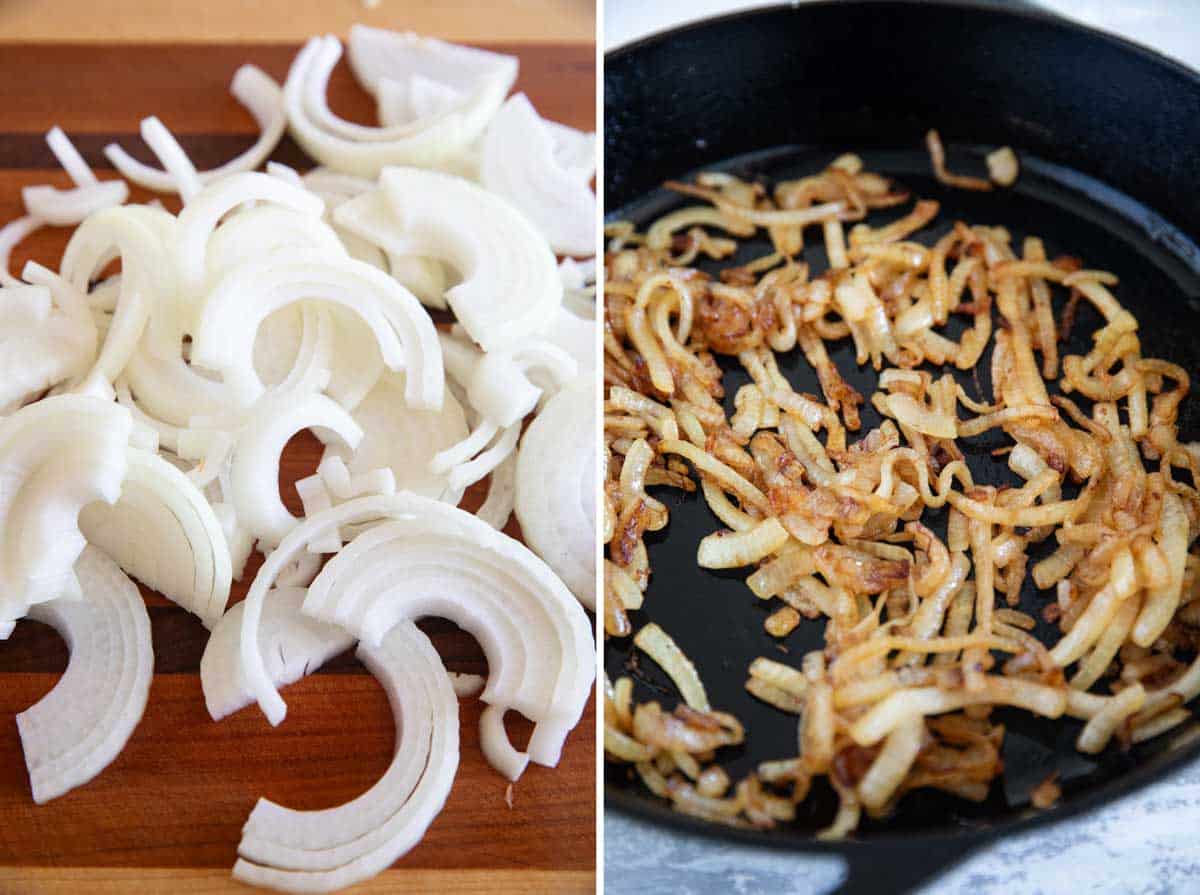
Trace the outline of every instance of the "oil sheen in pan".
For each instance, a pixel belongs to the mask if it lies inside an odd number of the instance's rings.
[[[894,178],[917,198],[935,199],[942,205],[936,222],[914,238],[930,245],[957,221],[1007,227],[1017,247],[1027,235],[1042,237],[1049,257],[1075,255],[1087,266],[1114,272],[1121,280],[1114,294],[1139,321],[1144,355],[1170,360],[1196,372],[1200,365],[1200,247],[1141,204],[1081,174],[1021,155],[1022,171],[1014,188],[982,193],[946,188],[933,178],[924,149],[862,151],[866,169]],[[699,568],[694,560],[700,538],[721,526],[700,496],[660,487],[651,492],[668,506],[671,521],[662,532],[646,534],[652,571],[643,611],[631,614],[635,630],[651,619],[667,630],[696,664],[715,708],[733,713],[747,725],[746,743],[720,751],[719,759],[735,781],[766,760],[791,757],[797,753],[797,720],[753,698],[743,689],[749,663],[759,655],[798,665],[805,652],[822,648],[824,621],[806,621],[782,641],[765,634],[762,622],[778,603],[758,600],[742,581],[751,570],[713,571]],[[1015,710],[997,710],[1005,726],[1004,769],[985,802],[977,804],[928,789],[906,794],[891,817],[880,822],[864,817],[857,835],[935,833],[956,828],[1007,825],[1031,815],[1029,791],[1056,769],[1065,793],[1054,813],[1069,813],[1110,790],[1129,785],[1134,767],[1143,773],[1171,759],[1170,744],[1200,735],[1200,721],[1126,751],[1115,745],[1098,756],[1085,756],[1073,748],[1082,723],[1070,719],[1048,720]],[[722,170],[766,184],[818,171],[847,147],[828,149],[786,147],[747,155],[701,170]],[[636,701],[659,699],[669,708],[678,697],[665,674],[625,639],[607,639],[604,662],[609,676],[632,675]],[[808,838],[831,821],[838,801],[822,778],[798,809],[796,821],[753,838]],[[995,431],[960,441],[976,481],[1019,484],[1005,464],[988,453],[1011,441]],[[606,765],[607,796],[617,805],[660,816],[665,809],[624,766]],[[685,203],[676,193],[660,190],[607,215],[609,220],[633,220],[641,230],[657,217]],[[875,390],[876,373],[857,366],[848,338],[829,351],[844,377],[867,397]],[[779,365],[798,391],[821,394],[816,377],[798,349],[779,357]],[[954,374],[976,399],[990,397],[990,346],[975,369]],[[1040,622],[1040,609],[1053,596],[1038,593],[1027,578],[1019,608],[1039,619],[1038,636],[1052,643],[1058,628]],[[1079,315],[1065,353],[1084,353],[1100,317],[1089,307]],[[1180,440],[1200,438],[1200,396],[1193,391],[1181,408]],[[768,240],[744,240],[736,258],[699,265],[711,273],[768,253]],[[979,148],[948,147],[950,168],[961,173],[983,173]],[[726,413],[738,388],[749,380],[734,358],[718,358],[724,371]],[[815,274],[828,267],[818,230],[807,230],[804,257]],[[852,440],[878,425],[881,419],[868,402],[862,408],[863,427]],[[873,227],[897,218],[912,207],[908,205],[870,215]],[[945,514],[925,512],[925,523],[944,536]],[[1052,542],[1030,549],[1031,563],[1052,550]],[[966,324],[952,320],[949,333],[956,338]],[[1056,318],[1065,299],[1055,290]]]

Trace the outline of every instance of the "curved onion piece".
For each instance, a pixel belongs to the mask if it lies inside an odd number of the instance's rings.
[[[525,95],[517,94],[507,100],[490,122],[484,139],[480,173],[483,185],[511,202],[525,214],[558,254],[585,256],[596,252],[596,198],[582,169],[565,168],[555,153],[553,138]]]
[[[487,497],[475,515],[496,530],[503,530],[512,514],[515,503],[515,489],[517,453],[513,452],[491,472]]]
[[[348,259],[338,262],[308,258],[305,252],[278,252],[263,261],[244,264],[230,272],[208,296],[193,338],[192,361],[220,373],[243,403],[250,404],[266,390],[252,367],[252,346],[260,325],[269,314],[297,301],[308,300],[330,302],[357,316],[373,334],[383,361],[390,369],[406,369],[406,397],[411,406],[434,409],[441,405],[444,384],[440,349],[432,322],[417,300],[393,279],[367,264]]]
[[[286,686],[309,674],[353,644],[354,638],[339,627],[323,624],[301,613],[300,607],[306,593],[305,588],[280,586],[271,590],[265,602],[259,630],[259,646],[272,681],[278,687]],[[245,685],[241,670],[239,641],[245,604],[237,603],[216,623],[206,644],[200,667],[200,675],[207,708],[213,720],[219,720],[252,703],[253,697]]]
[[[235,173],[252,171],[260,166],[274,150],[286,129],[282,88],[267,74],[253,65],[243,65],[236,71],[229,90],[254,118],[260,129],[260,135],[253,145],[236,157],[216,168],[196,174],[202,185]],[[124,177],[140,186],[157,192],[170,193],[178,191],[176,179],[170,173],[145,164],[134,158],[117,144],[109,144],[104,150],[106,156]]]
[[[295,811],[261,798],[244,827],[234,874],[238,880],[290,892],[328,892],[354,884],[380,873],[417,844],[444,805],[457,770],[459,756],[458,703],[449,678],[429,639],[412,624],[398,625],[378,647],[359,646],[358,655],[385,688],[396,719],[397,747],[388,771],[369,791],[342,806],[320,811]]]
[[[448,279],[444,266],[434,258],[403,255],[386,255],[389,273],[399,282],[411,291],[425,306],[443,310],[448,307],[444,295],[448,285]]]
[[[467,436],[467,427],[462,407],[448,391],[440,410],[421,410],[408,407],[404,397],[404,373],[384,376],[351,414],[365,435],[353,451],[332,444],[326,449],[325,458],[337,457],[343,459],[351,473],[360,474],[381,468],[390,469],[395,477],[396,488],[457,505],[462,496],[462,490],[449,487],[448,475],[431,472],[428,466],[433,456]]]
[[[62,129],[55,125],[47,133],[45,139],[49,147],[61,166],[75,184],[80,187],[92,185],[98,182],[94,173]]]
[[[192,293],[200,293],[205,286],[207,257],[206,246],[218,224],[230,211],[249,201],[270,202],[319,219],[325,206],[319,197],[277,178],[258,172],[243,172],[219,179],[207,186],[188,203],[178,217],[177,264],[183,286]]]
[[[535,408],[544,390],[531,381],[531,373],[537,371],[556,389],[577,377],[578,367],[572,356],[561,348],[542,340],[528,340],[515,348],[500,352],[490,352],[479,358],[466,385],[469,403],[484,419],[502,428],[516,424]]]
[[[408,168],[390,168],[381,175],[381,182],[400,230],[399,253],[440,258],[458,273],[462,281],[446,292],[446,300],[471,338],[489,352],[510,347],[537,331],[562,303],[563,288],[553,253],[531,223],[505,200],[464,179],[437,172]],[[347,203],[335,212],[335,220],[350,229],[359,199]]]
[[[79,584],[71,568],[87,544],[77,525],[81,508],[98,499],[111,504],[118,499],[127,468],[126,450],[134,424],[129,411],[115,403],[92,397],[64,395],[46,398],[0,421],[0,504],[0,636],[7,638],[14,624],[32,604],[79,593]]]
[[[95,359],[96,329],[52,306],[51,291],[42,285],[0,288],[0,407],[17,407],[63,381],[84,375]]]
[[[551,138],[553,155],[561,168],[573,172],[579,180],[588,181],[594,176],[597,163],[597,142],[595,133],[582,131],[549,119],[540,119],[543,127]]]
[[[122,268],[114,314],[93,370],[112,382],[119,376],[137,348],[153,309],[160,344],[178,338],[177,319],[172,303],[175,292],[174,268],[162,238],[166,231],[174,227],[170,214],[152,209],[123,206],[104,210],[92,215],[76,229],[64,252],[60,273],[75,289],[87,293],[90,283],[115,256],[121,258]]]
[[[16,717],[35,803],[43,804],[94,778],[120,753],[144,713],[153,670],[153,658],[149,617],[137,588],[108,557],[92,546],[83,551],[74,568],[85,598],[77,600],[58,599],[32,607],[28,617],[54,627],[68,644],[70,658],[66,671],[47,696]]]
[[[492,675],[481,699],[501,709],[515,708],[536,722],[529,749],[531,759],[550,766],[556,763],[563,739],[579,718],[594,673],[590,629],[585,615],[550,569],[522,545],[461,510],[402,493],[394,499],[406,502],[406,509],[356,537],[331,560],[312,582],[303,610],[323,620],[340,623],[369,644],[376,644],[395,623],[428,615],[444,615],[475,635],[487,654]],[[499,642],[492,615],[512,619],[520,633],[520,644]],[[507,661],[515,648],[526,657],[518,672]]]
[[[241,649],[247,682],[271,724],[281,723],[287,708],[267,675],[256,639],[263,598],[277,576],[315,540],[353,525],[391,518],[414,537],[396,543],[398,550],[416,549],[413,570],[390,571],[389,585],[412,585],[409,594],[452,608],[451,604],[462,606],[462,614],[486,620],[472,628],[489,656],[490,678],[484,701],[504,702],[496,694],[514,697],[506,703],[538,721],[528,749],[533,760],[553,765],[567,732],[579,720],[594,674],[594,646],[586,615],[551,571],[526,548],[457,508],[402,492],[393,496],[358,498],[304,521],[268,556],[247,595]],[[518,627],[512,616],[495,609],[500,602],[539,613]],[[412,574],[419,566],[437,580],[437,592],[427,595]],[[381,635],[390,627],[384,619],[371,620],[372,634]],[[403,600],[384,599],[381,609],[393,603],[402,612],[410,608]],[[372,562],[361,568],[377,575],[383,566]],[[554,632],[545,639],[534,638],[534,629]],[[337,571],[325,577],[326,585],[333,584]],[[338,576],[338,589],[348,581]],[[430,539],[437,546],[421,548]],[[525,640],[537,647],[528,652]],[[520,685],[528,677],[525,694]],[[466,598],[468,589],[477,599]]]
[[[337,439],[352,449],[362,438],[363,432],[345,410],[330,398],[320,394],[311,394],[301,397],[286,395],[268,401],[252,413],[246,426],[238,433],[231,461],[231,477],[234,505],[240,526],[266,546],[276,546],[299,521],[283,505],[278,486],[280,461],[283,449],[291,438],[303,429],[314,428],[327,440]]]
[[[572,388],[562,390],[550,400],[527,429],[522,439],[517,461],[515,509],[525,541],[562,579],[584,606],[594,610],[596,605],[594,532],[596,528],[595,488],[596,481],[595,428],[593,392],[590,383],[581,383]]]
[[[268,387],[280,386],[286,382],[310,381],[317,370],[328,370],[332,363],[335,335],[335,324],[327,309],[315,304],[292,304],[272,313],[263,321],[254,344],[253,364],[257,376]]]
[[[383,166],[394,164],[434,164],[469,141],[470,137],[465,133],[463,116],[457,113],[444,115],[397,134],[375,129],[375,138],[352,138],[326,129],[314,117],[325,104],[324,96],[329,75],[341,54],[341,47],[336,38],[312,38],[293,60],[284,89],[284,101],[291,134],[305,151],[323,165],[357,176],[375,177]]]
[[[349,33],[348,60],[357,80],[366,90],[382,100],[383,81],[390,81],[393,86],[407,85],[407,107],[413,116],[419,118],[448,108],[452,92],[462,97],[468,142],[482,132],[515,82],[519,65],[517,58],[408,33],[354,25]],[[400,103],[388,102],[389,112],[398,112]]]
[[[206,498],[182,471],[153,452],[132,448],[127,453],[128,471],[119,500],[114,505],[92,504],[80,513],[80,529],[90,543],[100,547],[130,575],[198,616],[210,629],[223,614],[232,582],[232,559],[222,528]],[[147,539],[146,532],[154,532],[154,538]]]
[[[35,185],[22,188],[22,201],[29,215],[53,226],[75,226],[97,211],[122,204],[128,199],[128,185],[123,181],[113,180],[63,190],[47,185]]]
[[[327,456],[321,462],[313,475],[297,481],[295,486],[303,507],[305,518],[311,517],[354,498],[371,495],[393,495],[396,491],[396,481],[392,470],[385,468],[373,469],[353,476],[346,465],[339,457]],[[342,547],[342,541],[338,532],[331,532],[324,537],[309,543],[309,556],[321,553],[335,553]],[[306,582],[306,587],[315,578],[319,568],[319,563]],[[298,558],[295,563],[297,567],[308,564]]]
[[[337,233],[320,218],[281,205],[261,205],[240,210],[226,217],[208,240],[206,251],[207,288],[214,287],[224,275],[242,263],[263,258],[272,252],[283,249],[304,249],[313,255],[335,259],[345,258],[348,254]]]
[[[196,368],[186,363],[181,354],[165,357],[157,356],[149,347],[146,337],[131,355],[124,369],[123,377],[140,405],[153,417],[176,427],[185,427],[191,417],[217,415],[226,412],[232,400],[228,387],[218,380],[204,375]]]
[[[0,231],[0,285],[8,287],[25,285],[17,277],[13,276],[9,269],[10,258],[13,248],[31,234],[44,226],[44,222],[30,214],[8,222]]]
[[[380,80],[377,91],[377,115],[382,125],[389,127],[401,126],[451,112],[464,102],[467,96],[466,91],[432,79],[423,75],[414,73],[405,80],[398,81],[386,76]]]

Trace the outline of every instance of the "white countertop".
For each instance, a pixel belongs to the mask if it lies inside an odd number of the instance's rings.
[[[1200,893],[1200,765],[1199,761],[1166,780],[1086,816],[1009,838],[971,857],[924,888],[921,895],[1161,895]],[[605,891],[610,895],[653,893],[744,895],[824,895],[838,886],[846,873],[840,858],[767,850],[687,836],[616,813],[605,814]],[[1200,69],[1200,0],[1138,0],[1047,0],[1039,4],[1143,44]],[[761,0],[605,0],[604,43],[608,49],[681,23],[739,9],[775,4]],[[880,892],[889,892],[885,870],[881,869]]]

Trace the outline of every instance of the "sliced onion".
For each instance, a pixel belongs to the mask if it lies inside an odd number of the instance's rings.
[[[28,617],[54,627],[67,643],[71,656],[66,670],[52,691],[16,718],[35,803],[43,804],[94,778],[120,753],[143,715],[154,668],[149,617],[137,587],[97,548],[86,548],[73,567],[85,599],[58,599],[32,607]]]
[[[282,88],[267,74],[254,65],[243,65],[236,71],[229,90],[254,118],[260,129],[259,137],[252,146],[236,157],[216,168],[196,174],[200,184],[207,184],[234,173],[252,171],[259,167],[275,149],[282,137],[286,126]],[[176,180],[169,172],[153,168],[135,159],[116,143],[106,146],[104,152],[115,168],[127,179],[147,189],[165,193],[178,192]]]
[[[391,469],[397,488],[457,505],[462,496],[462,490],[450,488],[447,474],[431,472],[429,462],[438,452],[466,437],[467,427],[462,408],[454,397],[448,392],[440,410],[420,410],[406,406],[403,373],[386,375],[351,413],[365,435],[353,452],[337,445],[327,446],[325,458],[340,457],[351,473],[358,474],[381,468]]]
[[[128,411],[114,403],[91,397],[64,395],[46,398],[0,420],[0,480],[6,483],[0,491],[0,636],[7,638],[14,624],[32,604],[81,593],[72,568],[86,544],[77,524],[81,508],[98,499],[111,504],[118,499],[127,468],[126,449],[134,423]]]
[[[398,253],[440,258],[459,274],[461,281],[446,292],[446,300],[471,338],[489,352],[510,347],[537,331],[561,304],[563,290],[553,253],[531,223],[507,201],[463,179],[438,172],[409,168],[389,168],[380,179],[400,230]],[[335,211],[335,221],[351,229],[358,198]]]
[[[272,681],[278,687],[286,686],[315,671],[326,662],[353,645],[353,637],[339,627],[321,623],[300,612],[306,588],[281,586],[273,589],[267,595],[259,628],[259,647]],[[237,603],[217,622],[206,644],[200,667],[200,675],[207,708],[213,720],[220,720],[255,701],[245,685],[240,662],[240,635],[245,603]]]
[[[511,202],[524,213],[558,254],[588,256],[596,252],[596,198],[589,185],[590,169],[566,167],[555,153],[554,139],[524,94],[517,94],[507,100],[489,124],[483,143],[481,179],[484,186]]]
[[[359,646],[358,655],[384,686],[397,721],[397,747],[388,771],[369,791],[342,806],[320,811],[295,811],[261,798],[243,829],[234,876],[242,881],[290,892],[328,892],[348,886],[380,873],[418,843],[445,803],[458,766],[459,750],[457,699],[439,657],[429,641],[413,624],[397,626],[379,647]]]
[[[269,314],[300,300],[328,301],[358,316],[372,332],[385,365],[393,369],[405,368],[407,374],[406,397],[411,405],[430,409],[441,406],[443,387],[440,349],[433,324],[416,299],[394,280],[369,265],[348,259],[340,262],[306,258],[304,254],[278,252],[261,261],[243,264],[224,277],[207,299],[193,339],[192,362],[220,372],[239,398],[248,405],[266,390],[252,367],[252,346],[261,323]]]
[[[123,204],[128,198],[128,185],[123,181],[114,180],[63,190],[47,185],[33,185],[22,188],[22,201],[29,215],[53,226],[75,226],[97,211]]]
[[[94,361],[96,342],[95,325],[82,325],[78,320],[53,307],[50,289],[32,285],[0,288],[0,407],[17,407],[59,383],[84,374]]]
[[[525,541],[562,579],[584,606],[594,610],[596,605],[595,577],[596,483],[595,419],[592,383],[581,383],[575,387],[561,391],[547,403],[523,435],[517,459],[515,509]]]
[[[503,530],[514,510],[515,500],[517,453],[513,452],[491,472],[487,498],[476,512],[476,516],[496,530]]]
[[[21,281],[11,273],[9,267],[12,250],[22,241],[31,234],[44,226],[44,222],[33,216],[27,215],[11,221],[0,228],[0,285],[9,287],[23,285]]]
[[[588,620],[558,578],[525,547],[461,510],[410,495],[398,494],[392,518],[360,534],[329,561],[310,587],[303,610],[323,620],[342,624],[369,644],[377,643],[395,623],[432,614],[446,616],[475,635],[488,655],[491,677],[481,699],[504,710],[514,708],[536,722],[528,753],[535,762],[555,764],[564,738],[579,718],[595,670]],[[519,641],[507,643],[498,637],[497,617],[508,618],[519,630]],[[516,673],[504,659],[524,653],[525,661]]]
[[[89,542],[103,549],[129,574],[201,618],[211,628],[224,612],[232,582],[232,561],[224,533],[208,501],[188,477],[175,466],[152,452],[131,448],[127,452],[128,471],[119,500],[113,505],[91,504],[80,515],[80,529]],[[154,532],[154,538],[146,538],[146,532]]]

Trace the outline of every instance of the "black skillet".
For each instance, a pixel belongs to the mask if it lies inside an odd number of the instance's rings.
[[[822,168],[837,152],[858,151],[870,167],[943,204],[941,219],[1005,225],[1017,236],[1041,235],[1050,254],[1068,253],[1121,276],[1118,297],[1141,321],[1144,351],[1200,372],[1200,75],[1128,42],[1040,13],[985,4],[862,1],[781,7],[701,22],[609,53],[605,65],[605,201],[607,218],[645,222],[681,203],[659,185],[715,166],[764,181]],[[1092,760],[1072,747],[1080,725],[1006,712],[1005,772],[981,805],[930,792],[910,793],[886,822],[866,821],[851,840],[829,844],[813,837],[833,816],[832,792],[817,786],[795,822],[770,831],[733,830],[674,814],[614,764],[606,767],[607,806],[697,833],[777,847],[841,853],[850,868],[842,892],[905,892],[998,837],[1090,810],[1160,778],[1200,750],[1200,721],[1127,751],[1114,747]],[[648,538],[653,570],[644,613],[635,614],[635,627],[653,618],[671,632],[701,669],[714,704],[743,718],[750,731],[746,745],[721,757],[735,779],[765,759],[795,755],[796,720],[755,701],[742,688],[746,666],[758,654],[792,659],[822,645],[820,624],[804,623],[782,643],[787,655],[761,630],[766,611],[741,583],[745,573],[713,574],[694,565],[696,543],[718,525],[701,500],[663,491],[672,516],[666,531]],[[930,176],[921,136],[935,125],[948,145],[952,169],[981,174],[984,148],[1011,144],[1023,160],[1016,188],[983,195],[941,188]],[[667,680],[649,661],[631,662],[630,643],[610,640],[605,651],[609,674],[634,673],[639,699],[673,700]],[[980,437],[968,457],[978,480],[1008,481],[1005,467],[987,455],[1003,439]],[[1064,797],[1048,811],[1029,806],[1029,791],[1053,769],[1060,770]],[[804,361],[793,356],[780,362],[800,391],[820,392]],[[857,370],[850,351],[833,354],[844,375],[869,395],[874,376]],[[986,358],[963,382],[977,396],[990,394]],[[1181,417],[1182,437],[1200,437],[1199,398]],[[1021,608],[1036,613],[1046,598],[1024,593]],[[726,363],[729,396],[745,378]],[[822,255],[814,247],[807,258],[820,269]],[[762,243],[746,248],[743,258],[764,252]],[[867,412],[863,431],[878,421]]]

